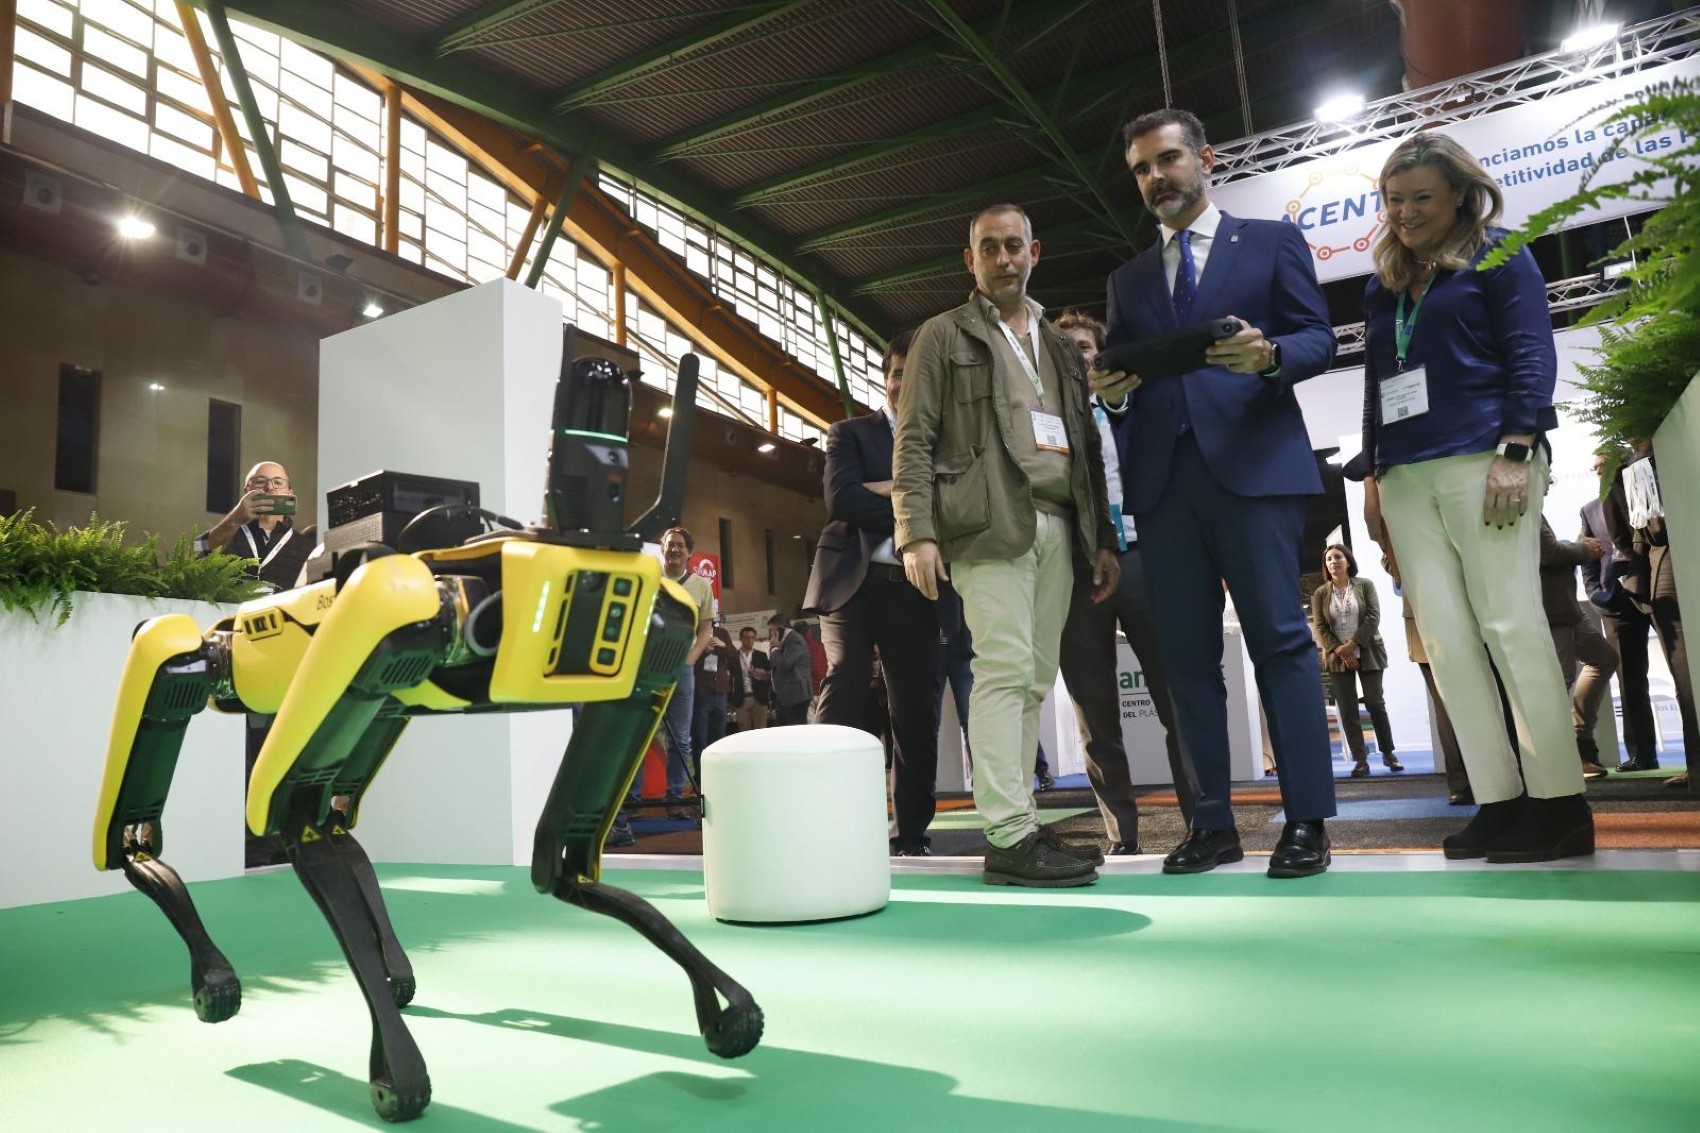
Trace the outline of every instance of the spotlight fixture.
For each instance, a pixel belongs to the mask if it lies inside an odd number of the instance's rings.
[[[362,316],[368,319],[375,319],[382,316],[385,312],[385,309],[377,299],[368,299],[365,303],[362,309]]]
[[[1560,51],[1567,53],[1582,51],[1599,46],[1616,38],[1620,29],[1620,24],[1613,23],[1587,26],[1573,33],[1562,41]]]
[[[818,446],[821,438],[812,436],[803,439],[800,443],[807,447],[813,447]]]
[[[657,416],[664,419],[673,417],[674,411],[671,405],[663,405],[657,411]]]
[[[766,454],[775,451],[776,445],[772,442],[764,442],[756,447],[758,453]]]
[[[128,239],[136,240],[149,238],[155,233],[156,229],[154,224],[136,215],[128,215],[118,221],[118,233]]]
[[[156,381],[150,381],[147,385],[147,389],[154,392],[164,391],[166,387],[163,383]]]
[[[1336,123],[1344,121],[1362,110],[1365,105],[1365,100],[1361,94],[1353,93],[1342,93],[1326,100],[1315,108],[1315,117],[1321,123]]]

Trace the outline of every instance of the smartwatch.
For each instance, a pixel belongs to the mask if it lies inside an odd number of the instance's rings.
[[[1281,348],[1278,342],[1270,341],[1271,356],[1270,366],[1259,372],[1259,376],[1265,378],[1271,378],[1277,375],[1281,368]]]
[[[1503,442],[1497,446],[1496,454],[1514,462],[1526,463],[1532,460],[1534,455],[1534,450],[1531,446],[1516,442]]]

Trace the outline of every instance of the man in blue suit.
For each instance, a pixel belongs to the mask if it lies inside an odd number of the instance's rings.
[[[819,614],[828,668],[815,709],[814,722],[862,728],[867,726],[873,653],[877,645],[884,670],[893,741],[893,808],[897,831],[890,848],[895,856],[927,856],[930,852],[926,831],[934,817],[941,676],[937,660],[941,628],[954,635],[961,625],[959,600],[946,583],[936,603],[910,584],[893,545],[892,466],[895,412],[912,335],[906,331],[892,339],[884,358],[887,409],[835,423],[827,433],[823,491],[830,518],[820,535],[803,602],[804,611]]]
[[[1215,160],[1196,115],[1165,109],[1136,118],[1124,130],[1128,163],[1147,206],[1160,222],[1160,243],[1114,271],[1107,286],[1108,346],[1135,341],[1212,318],[1236,317],[1241,331],[1209,348],[1205,366],[1182,376],[1143,383],[1138,374],[1093,372],[1091,379],[1116,424],[1127,510],[1135,512],[1181,736],[1195,758],[1199,790],[1188,836],[1165,860],[1165,873],[1198,873],[1244,857],[1231,812],[1226,692],[1222,672],[1223,581],[1233,599],[1253,662],[1279,771],[1286,824],[1267,870],[1272,877],[1299,877],[1324,872],[1331,856],[1323,820],[1337,813],[1319,669],[1300,594],[1300,557],[1307,498],[1323,489],[1292,384],[1327,370],[1335,354],[1334,336],[1306,243],[1296,226],[1225,216],[1209,202],[1206,182]]]

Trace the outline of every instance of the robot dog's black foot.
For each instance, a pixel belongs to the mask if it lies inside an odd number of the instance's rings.
[[[742,988],[738,988],[741,995],[737,996],[723,1009],[715,1002],[707,1013],[699,1001],[698,1008],[698,1020],[705,1043],[710,1052],[724,1059],[738,1058],[757,1047],[763,1032],[763,1012]]]
[[[428,1077],[421,1074],[418,1080],[399,1088],[388,1080],[374,1080],[369,1087],[371,1102],[378,1115],[387,1122],[401,1122],[413,1120],[421,1115],[427,1107],[431,1098],[431,1089]]]
[[[201,1022],[214,1023],[225,1021],[238,1013],[241,1003],[241,983],[233,971],[227,964],[202,973],[192,972],[193,1002],[197,1017]]]

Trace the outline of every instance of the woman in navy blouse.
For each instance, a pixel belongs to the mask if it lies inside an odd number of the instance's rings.
[[[1491,227],[1503,207],[1499,188],[1474,157],[1449,137],[1430,131],[1408,138],[1389,156],[1379,180],[1388,229],[1375,244],[1377,272],[1366,287],[1366,370],[1362,451],[1351,472],[1366,476],[1366,520],[1372,534],[1396,556],[1442,698],[1455,726],[1479,812],[1465,828],[1442,842],[1446,857],[1525,863],[1593,853],[1594,839],[1566,692],[1543,616],[1538,576],[1539,524],[1524,513],[1540,506],[1549,475],[1544,433],[1555,426],[1556,356],[1543,278],[1527,248],[1493,271],[1475,267],[1503,231]],[[1521,770],[1505,732],[1490,656],[1504,681],[1522,748]]]

